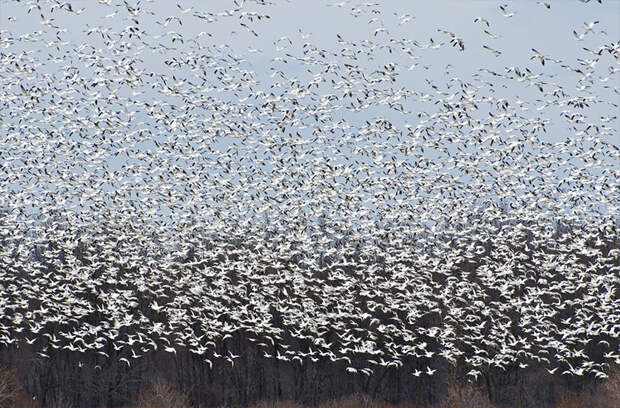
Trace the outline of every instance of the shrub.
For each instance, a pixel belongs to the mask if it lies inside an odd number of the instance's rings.
[[[266,400],[253,404],[248,408],[305,408],[301,405],[293,402],[283,401],[270,400]]]
[[[23,394],[23,390],[22,386],[14,372],[5,368],[0,365],[0,408],[11,408],[15,407],[17,399]]]
[[[467,408],[471,407],[484,408],[493,408],[494,406],[489,400],[487,395],[471,383],[453,383],[448,388],[446,398],[440,406],[442,408]]]
[[[136,399],[136,403],[134,404],[134,408],[188,408],[190,405],[186,394],[182,392],[169,382],[162,379],[156,379],[144,390],[140,391]]]
[[[595,393],[591,395],[585,394],[578,394],[571,392],[566,392],[557,408],[580,408],[584,407],[595,408],[617,408],[620,403],[620,367],[614,367],[609,370],[607,379],[596,389]]]

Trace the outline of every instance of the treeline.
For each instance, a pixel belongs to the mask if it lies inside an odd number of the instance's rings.
[[[27,313],[21,322],[14,311],[4,308],[0,320],[5,335],[0,348],[0,363],[12,370],[27,391],[43,407],[124,407],[132,403],[141,391],[158,379],[172,384],[187,396],[188,404],[195,407],[244,406],[258,401],[274,399],[295,401],[309,406],[356,394],[395,404],[409,402],[424,406],[441,403],[454,387],[464,387],[471,382],[493,403],[523,408],[553,406],[568,392],[578,394],[595,394],[606,380],[587,373],[583,375],[561,375],[569,366],[565,364],[550,375],[548,364],[531,359],[517,359],[500,367],[489,365],[478,367],[480,374],[471,379],[469,359],[474,352],[463,345],[463,354],[452,362],[442,357],[439,339],[428,334],[425,329],[441,326],[445,310],[429,311],[410,324],[420,332],[419,340],[427,344],[427,357],[401,355],[399,364],[374,364],[371,375],[349,371],[348,367],[368,365],[368,361],[381,359],[370,351],[356,354],[350,362],[327,352],[304,359],[280,358],[290,349],[306,351],[318,346],[293,334],[276,301],[266,310],[273,336],[262,336],[266,344],[259,344],[258,335],[252,326],[235,328],[229,335],[210,345],[204,356],[174,343],[174,336],[151,347],[119,348],[114,341],[101,342],[82,351],[74,350],[70,344],[54,346],[54,338],[77,326],[96,333],[100,325],[118,338],[140,337],[141,325],[114,327],[114,319],[99,312],[105,294],[119,287],[135,295],[134,312],[173,331],[167,316],[152,310],[153,300],[174,298],[173,287],[165,287],[157,294],[141,289],[137,283],[124,278],[134,276],[135,272],[121,265],[117,272],[118,282],[103,282],[98,293],[80,293],[80,303],[93,305],[93,312],[80,321],[49,320],[44,328],[35,334]],[[580,355],[566,357],[573,367],[580,367],[585,361],[613,368],[605,354],[620,349],[618,336],[593,334],[585,339]],[[608,234],[591,239],[604,241],[596,254],[575,253],[571,256],[575,263],[585,266],[600,265],[597,258],[611,256],[620,249],[618,240]],[[379,324],[389,325],[393,316],[373,307],[361,292],[355,303],[370,317],[357,323],[359,330],[373,332]],[[560,328],[562,320],[583,318],[579,300],[587,288],[564,295],[561,300],[568,301],[552,319]],[[454,276],[477,280],[477,271],[487,262],[482,257],[457,264]],[[238,259],[239,248],[248,251],[247,242],[228,243],[230,254],[212,258],[207,265],[212,268]],[[337,326],[322,332],[322,340],[336,352],[343,342]],[[245,307],[253,289],[249,288],[247,297],[238,296],[221,299],[222,310]],[[506,312],[515,323],[511,336],[527,338],[527,330],[517,310]],[[513,245],[512,251],[527,260],[532,259],[530,240]],[[193,331],[198,337],[207,336],[208,325],[197,316]],[[520,294],[540,284],[534,270],[531,278],[524,279]],[[500,302],[504,299],[497,290],[489,288],[484,302]],[[372,259],[352,256],[351,263],[384,263],[386,258],[376,257]],[[591,268],[589,280],[609,276],[609,269]],[[17,281],[15,274],[4,285],[28,281],[30,271],[23,269]],[[324,260],[326,269],[317,270],[315,279],[328,279],[330,260]],[[378,350],[390,347],[386,338],[372,337]],[[46,304],[32,300],[26,306],[33,314]],[[230,316],[223,312],[213,324],[230,324]],[[86,264],[93,260],[76,249],[75,256]],[[44,273],[53,273],[59,266],[50,263],[43,266]],[[449,277],[432,275],[438,285],[447,284]],[[355,266],[341,268],[345,274],[356,274]],[[396,333],[390,340],[397,344],[406,341]],[[184,263],[197,261],[188,250]],[[479,348],[490,354],[496,351],[480,343]],[[231,283],[241,278],[227,270]],[[559,232],[565,242],[569,230]],[[487,242],[485,252],[490,253],[492,244]],[[15,303],[19,299],[4,299]],[[543,249],[552,254],[553,248]],[[174,350],[166,350],[166,343]]]
[[[446,364],[432,376],[414,377],[411,372],[426,365],[412,359],[403,361],[404,366],[397,368],[379,368],[369,377],[346,373],[345,364],[326,361],[301,365],[262,357],[262,351],[245,343],[243,358],[236,360],[234,366],[218,363],[211,367],[191,353],[180,351],[175,355],[163,352],[153,352],[127,365],[119,361],[113,353],[109,359],[93,353],[81,355],[68,351],[51,352],[49,358],[42,358],[26,346],[3,348],[1,355],[2,362],[15,372],[25,391],[42,407],[126,407],[135,402],[141,392],[155,382],[163,381],[186,395],[189,407],[222,407],[245,406],[264,400],[292,401],[305,405],[315,405],[357,394],[393,404],[412,403],[419,407],[440,404],[456,389],[468,389],[469,385],[457,368]],[[552,407],[561,402],[567,394],[591,396],[604,391],[607,381],[620,382],[618,376],[605,380],[597,380],[593,378],[551,375],[541,366],[524,369],[514,366],[505,370],[487,369],[473,386],[493,404],[514,407]],[[243,345],[243,335],[232,340]]]

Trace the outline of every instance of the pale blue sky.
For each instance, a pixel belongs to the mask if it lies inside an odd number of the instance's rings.
[[[228,12],[237,7],[233,1],[178,1],[159,1],[141,2],[140,27],[148,33],[143,38],[162,51],[156,54],[147,48],[139,50],[141,42],[127,36],[108,49],[98,32],[86,34],[92,27],[117,32],[134,25],[123,2],[112,0],[111,6],[92,1],[71,1],[74,10],[86,9],[78,15],[61,8],[49,12],[50,3],[42,2],[45,19],[65,32],[43,24],[37,8],[28,13],[29,3],[2,0],[0,8],[0,27],[4,40],[1,51],[15,55],[33,50],[32,58],[39,62],[34,77],[11,76],[3,91],[19,95],[21,84],[29,89],[47,74],[62,80],[74,74],[68,67],[77,66],[79,75],[91,82],[99,80],[92,67],[86,67],[71,54],[74,47],[96,48],[99,56],[111,58],[105,64],[127,57],[142,59],[134,65],[138,70],[167,76],[170,81],[195,80],[195,74],[187,69],[172,69],[165,62],[184,58],[183,52],[199,53],[196,46],[206,47],[199,52],[212,57],[214,66],[242,58],[237,67],[251,72],[257,82],[256,88],[270,94],[270,84],[280,81],[277,71],[304,84],[323,68],[304,64],[285,54],[303,58],[304,45],[326,53],[325,61],[355,65],[368,76],[389,63],[399,64],[398,76],[391,88],[430,95],[428,100],[410,99],[403,103],[408,114],[398,113],[377,100],[366,110],[351,113],[344,106],[331,112],[332,120],[344,119],[353,129],[377,118],[386,118],[402,128],[406,122],[414,128],[424,120],[418,113],[432,114],[437,110],[435,86],[447,95],[452,91],[447,85],[452,77],[470,83],[481,79],[493,84],[495,90],[481,89],[478,94],[513,102],[519,99],[531,104],[525,117],[550,119],[547,132],[538,136],[550,142],[565,140],[571,130],[559,114],[566,107],[548,106],[539,114],[536,109],[544,103],[540,92],[530,83],[498,78],[479,69],[487,69],[504,75],[510,66],[540,74],[546,92],[561,86],[572,96],[585,94],[575,89],[579,75],[560,66],[580,67],[578,60],[594,59],[581,48],[594,49],[620,40],[620,1],[584,2],[576,0],[550,1],[550,11],[535,1],[509,1],[506,10],[516,13],[511,17],[503,17],[498,1],[348,1],[275,1],[267,6],[245,1],[242,11]],[[610,55],[603,53],[593,73],[591,92],[600,102],[583,111],[587,123],[617,114],[618,90],[619,82],[617,73],[604,81],[618,66]],[[149,80],[132,91],[119,84],[117,94],[144,103],[160,99],[184,108],[179,98],[165,97],[151,89],[155,80]],[[246,99],[248,89],[235,92],[207,84],[202,93],[223,103],[264,103]],[[343,55],[343,49],[352,47],[338,41],[338,34],[345,41],[357,44],[367,41],[377,46],[371,57],[360,55],[353,61]],[[154,123],[135,105],[117,106],[134,113],[134,123],[127,126],[126,133],[153,127]],[[407,44],[411,55],[393,40],[415,41],[423,47],[431,40],[445,44],[437,50]],[[449,45],[449,37],[437,29],[451,31],[464,41],[464,52]],[[532,48],[563,63],[547,62],[544,67],[536,60],[531,60]],[[224,152],[234,138],[222,136],[214,139],[212,146]],[[337,92],[327,81],[312,91],[320,97]],[[584,23],[600,21],[580,42],[571,32],[584,33]],[[5,41],[40,30],[43,34],[34,41]],[[124,162],[112,155],[105,159],[109,170],[119,170]],[[113,54],[123,40],[132,45],[132,51],[122,56]],[[240,12],[253,12],[271,17],[249,22],[246,16],[240,19]],[[173,132],[152,137],[160,142],[178,136]],[[155,144],[139,142],[135,148],[144,151],[152,150]],[[195,17],[194,13],[212,13],[211,22]],[[606,142],[620,146],[616,131],[614,137],[604,136]],[[69,166],[75,159],[67,156],[57,159]],[[501,52],[498,58],[484,48],[483,44]],[[486,118],[490,107],[480,107],[480,118]],[[333,156],[332,146],[326,143],[324,155]],[[307,139],[311,132],[302,125],[299,129]],[[164,28],[166,17],[180,17],[183,24],[172,18]],[[490,23],[473,22],[476,17],[484,17]],[[79,106],[86,116],[92,106]],[[427,150],[426,156],[431,160],[439,156]],[[101,97],[108,95],[104,87],[98,87]],[[171,41],[179,33],[185,42]],[[239,25],[241,20],[258,36]],[[616,119],[606,123],[617,130]],[[31,113],[31,123],[36,123],[36,113]],[[214,67],[208,67],[207,74],[212,75]],[[392,52],[380,46],[391,45]],[[392,142],[377,140],[377,144]]]

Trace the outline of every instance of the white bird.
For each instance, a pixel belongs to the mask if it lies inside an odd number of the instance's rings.
[[[72,17],[83,12],[64,2],[49,3],[57,19],[44,18],[43,2],[15,3],[17,22],[33,18],[38,30],[23,30],[21,25],[5,23],[0,40],[4,70],[1,77],[2,133],[0,140],[0,267],[0,310],[11,311],[0,319],[0,346],[21,347],[20,353],[61,362],[65,355],[80,353],[70,366],[90,355],[100,371],[135,368],[140,357],[146,366],[159,355],[194,353],[182,362],[199,370],[228,361],[233,374],[242,368],[237,359],[256,354],[279,366],[311,371],[332,364],[363,375],[364,383],[380,371],[407,366],[406,357],[427,359],[423,370],[408,367],[413,376],[437,374],[431,366],[460,363],[468,380],[479,381],[483,367],[504,370],[544,363],[548,373],[605,379],[606,364],[620,361],[615,283],[618,273],[615,170],[618,89],[614,88],[620,41],[586,48],[573,41],[563,44],[544,34],[545,25],[530,25],[528,35],[516,38],[506,19],[494,20],[494,34],[484,16],[473,19],[483,32],[461,38],[456,32],[438,29],[458,51],[476,41],[496,58],[446,64],[446,58],[457,58],[452,47],[431,54],[421,51],[445,45],[431,38],[425,45],[396,33],[413,15],[387,14],[385,6],[371,2],[342,9],[340,24],[364,22],[372,35],[358,38],[335,27],[321,40],[300,30],[259,45],[257,29],[276,30],[265,1],[235,1],[234,8],[217,12],[196,1],[190,8],[151,8],[151,1],[118,2],[100,0],[100,15],[125,21],[101,25]],[[587,22],[579,33],[554,13],[544,13],[544,22],[587,42],[586,33],[603,34],[607,20]],[[226,21],[243,26],[257,42],[215,41]],[[518,61],[518,49],[496,45],[501,37],[531,49],[530,61]],[[445,16],[431,12],[424,23],[445,28]],[[539,52],[545,45],[569,56],[564,62]],[[566,361],[580,361],[578,368],[557,369]],[[192,36],[192,24],[213,24],[212,30],[202,27]],[[503,16],[514,17],[507,4],[500,6]],[[539,68],[555,61],[563,70]],[[533,2],[518,5],[542,13]],[[167,30],[148,30],[154,20]],[[604,356],[590,354],[592,343]],[[182,27],[169,32],[172,22]]]
[[[496,57],[498,57],[503,53],[492,48],[485,45],[482,46],[482,47],[493,54]]]
[[[478,378],[478,376],[482,373],[479,370],[473,369],[472,369],[465,375],[473,377],[476,382]]]
[[[586,33],[580,34],[578,34],[574,29],[573,32],[572,32],[575,39],[579,41],[583,41],[585,34]]]
[[[488,27],[490,27],[490,25],[487,19],[483,17],[476,17],[474,20],[475,24],[476,22],[480,22],[484,24]]]
[[[485,30],[483,30],[483,32],[493,39],[497,39],[501,38],[501,36],[496,34],[490,33],[489,31]]]
[[[584,21],[584,34],[586,34],[590,32],[592,32],[594,33],[593,29],[595,25],[599,23],[598,19],[597,21],[593,21],[589,23],[585,23]]]
[[[499,7],[503,16],[507,18],[513,17],[514,16],[516,12],[508,12],[506,8],[508,7],[508,4],[503,4],[505,5],[500,5]]]
[[[188,9],[184,9],[178,4],[177,3],[177,8],[179,8],[179,9],[182,14],[186,14],[193,10],[193,7],[187,8]]]

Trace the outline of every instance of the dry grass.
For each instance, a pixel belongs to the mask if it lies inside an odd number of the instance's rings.
[[[379,401],[373,400],[367,396],[359,395],[349,397],[338,400],[327,402],[321,405],[320,408],[387,408],[395,408],[394,405]],[[406,408],[403,405],[402,408]],[[415,408],[412,405],[411,408]]]
[[[40,405],[36,399],[26,393],[22,385],[14,371],[7,369],[0,365],[0,408],[39,408]]]
[[[419,408],[412,405],[394,405],[374,400],[364,395],[355,395],[352,396],[324,403],[314,408]],[[271,400],[272,401],[263,401],[252,405],[248,408],[307,408],[302,405],[292,402],[287,402]]]
[[[325,403],[321,408],[354,408],[358,407],[362,408],[390,408],[394,406],[384,402],[378,401],[374,401],[370,398],[366,396],[359,396],[359,395]]]
[[[281,401],[271,400],[261,401],[261,402],[250,405],[248,408],[276,408],[274,407],[281,408],[306,408],[302,405],[292,402]]]
[[[620,408],[620,369],[615,369],[610,372],[608,381],[602,384],[596,395],[580,395],[572,393],[567,393],[558,405],[551,408]],[[510,408],[503,406],[499,406],[491,403],[483,391],[470,384],[461,384],[451,386],[445,399],[439,404],[431,408]],[[375,400],[365,396],[357,395],[321,404],[317,408],[423,408],[417,405],[404,403],[395,405]],[[252,405],[247,408],[306,408],[297,403],[279,401],[265,401]]]
[[[620,407],[620,367],[616,366],[611,368],[608,374],[608,378],[600,387],[595,395],[579,395],[572,393],[566,393],[556,408],[581,408],[585,407],[590,408],[616,408]]]
[[[0,408],[11,408],[15,407],[17,401],[23,393],[22,386],[14,372],[5,368],[0,366]]]
[[[616,402],[620,402],[620,366],[614,366],[608,371],[609,379],[601,386],[602,392],[609,396],[611,400]],[[620,405],[619,403],[616,406]]]
[[[190,407],[187,396],[170,383],[162,379],[156,379],[144,390],[139,393],[133,408],[188,408]]]
[[[468,382],[464,384],[454,384],[449,387],[446,398],[439,406],[439,408],[467,408],[471,407],[484,408],[494,408],[495,406],[489,400],[486,394]]]

